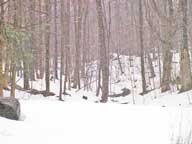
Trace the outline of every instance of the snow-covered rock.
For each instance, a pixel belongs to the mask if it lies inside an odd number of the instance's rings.
[[[18,120],[20,116],[20,104],[18,100],[14,98],[10,97],[6,97],[8,98],[0,98],[0,116],[10,119],[14,120]]]

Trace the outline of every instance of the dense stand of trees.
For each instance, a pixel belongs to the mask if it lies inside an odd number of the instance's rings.
[[[142,94],[146,94],[148,91],[146,76],[149,68],[150,74],[150,78],[155,78],[155,73],[153,63],[153,59],[158,59],[159,71],[159,86],[162,92],[170,90],[170,84],[174,82],[180,85],[178,88],[181,93],[192,89],[191,67],[192,41],[192,0],[90,0],[0,0],[0,96],[3,96],[3,89],[11,89],[11,94],[14,98],[17,85],[16,78],[19,77],[23,78],[23,89],[27,90],[31,89],[30,81],[34,81],[38,79],[44,79],[46,85],[44,95],[50,95],[50,80],[60,80],[60,86],[59,97],[62,101],[62,94],[66,95],[68,90],[72,88],[89,90],[91,84],[95,82],[97,87],[96,95],[101,95],[101,102],[107,102],[110,89],[110,62],[114,52],[116,54],[120,72],[124,75],[125,69],[122,65],[120,55],[129,55],[131,60],[132,56],[137,56],[141,58],[140,62],[142,86]],[[180,53],[180,73],[174,76],[172,72],[173,53]],[[95,72],[90,71],[89,66],[97,59],[97,68]],[[91,79],[96,72],[95,80]]]

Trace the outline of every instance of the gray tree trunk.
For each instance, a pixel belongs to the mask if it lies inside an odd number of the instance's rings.
[[[187,0],[180,0],[182,16],[182,38],[181,42],[180,57],[180,68],[181,84],[181,88],[180,92],[182,92],[190,90],[192,87],[191,70],[190,65],[190,61],[188,47],[188,38],[187,25],[188,23],[187,18],[188,20],[187,15],[188,4]]]
[[[106,103],[108,101],[109,85],[109,66],[107,52],[106,39],[104,27],[103,12],[103,10],[101,0],[96,0],[96,5],[98,21],[98,33],[100,53],[100,62],[101,66],[102,82],[102,97],[101,102]]]
[[[139,23],[140,27],[139,30],[140,36],[139,34],[140,38],[140,48],[141,52],[140,50],[141,62],[141,69],[142,85],[142,94],[146,94],[147,93],[146,84],[145,71],[144,56],[144,48],[143,33],[143,11],[142,0],[139,0]]]
[[[50,4],[50,0],[48,0],[46,3],[46,8],[45,6],[46,10],[46,29],[45,27],[46,32],[45,32],[46,34],[45,35],[46,39],[45,37],[46,42],[45,46],[46,46],[45,63],[46,71],[45,76],[46,74],[45,78],[46,88],[46,93],[49,94],[50,90],[50,58],[49,60],[50,56],[50,15],[51,11],[50,13],[51,8]]]
[[[58,32],[57,19],[57,0],[54,0],[54,22],[55,28],[54,26],[55,31],[54,29],[55,33],[54,37],[55,39],[55,44],[54,59],[54,78],[57,79],[58,79],[58,35],[57,37]]]
[[[162,92],[166,92],[166,91],[170,90],[171,76],[171,67],[172,57],[173,55],[171,51],[172,47],[172,27],[173,11],[173,4],[172,0],[168,0],[168,7],[169,11],[168,15],[169,21],[167,21],[165,30],[164,31],[165,35],[165,39],[166,43],[163,43],[164,49],[163,66],[163,74],[161,86],[161,90]],[[166,2],[165,7],[167,7],[167,3]]]

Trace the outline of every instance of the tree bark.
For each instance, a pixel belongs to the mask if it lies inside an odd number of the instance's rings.
[[[74,15],[75,31],[75,61],[74,78],[74,83],[73,88],[77,88],[77,86],[79,90],[81,86],[80,83],[80,59],[81,61],[80,52],[80,45],[81,35],[82,19],[82,13],[81,15],[82,9],[82,1],[80,0],[76,1],[78,2],[74,2]]]
[[[67,0],[66,5],[65,3],[65,8],[64,19],[65,17],[64,26],[64,38],[65,54],[65,74],[64,85],[64,89],[63,93],[66,94],[68,93],[66,93],[67,85],[67,81],[69,81],[68,85],[69,84],[70,86],[70,0]]]
[[[43,52],[44,53],[43,37],[44,35],[42,31],[43,26],[42,22],[43,22],[41,13],[43,9],[42,8],[42,0],[39,0],[39,12],[40,10],[39,19],[39,46],[38,61],[39,59],[38,66],[39,72],[38,77],[39,79],[43,79],[44,75],[43,58],[44,56]]]
[[[46,6],[45,4],[46,14],[46,19],[45,34],[45,38],[46,42],[45,47],[45,69],[46,71],[45,76],[46,74],[45,78],[46,88],[46,93],[49,94],[50,90],[50,15],[51,17],[50,12],[51,8],[50,4],[50,0],[49,0],[45,2]]]
[[[172,67],[171,68],[172,62],[171,64],[173,55],[171,51],[173,43],[172,45],[172,27],[173,11],[173,4],[172,0],[168,0],[168,10],[169,8],[168,14],[168,18],[171,20],[167,21],[166,22],[166,28],[164,30],[166,43],[163,43],[164,48],[163,65],[163,75],[161,85],[161,90],[162,92],[166,92],[166,91],[170,90],[171,77],[171,73]],[[167,7],[167,4],[165,4],[165,7]]]
[[[187,30],[188,22],[187,11],[188,7],[187,0],[180,0],[181,9],[182,17],[182,37],[180,53],[180,67],[181,83],[181,88],[180,92],[182,92],[190,90],[192,88],[192,84],[190,62],[188,47],[188,34]]]
[[[142,94],[146,94],[147,92],[146,86],[145,71],[144,55],[144,48],[143,33],[143,11],[142,0],[139,0],[139,22],[140,28],[139,28],[140,44],[140,49],[141,65],[141,70],[142,86]]]
[[[57,0],[54,0],[54,22],[55,28],[54,26],[55,32],[54,36],[55,40],[55,45],[54,60],[54,78],[57,79],[58,79],[58,42],[57,35],[58,31],[57,20],[58,15],[57,17]]]
[[[12,49],[12,53],[11,57],[12,55],[11,62],[12,69],[11,86],[11,96],[14,97],[15,97],[16,81],[16,56],[17,58],[16,53],[17,43],[15,38],[13,44]],[[19,21],[18,16],[18,5],[16,0],[13,0],[14,14],[13,13],[14,24],[14,28],[17,29],[18,27],[18,19]]]
[[[4,12],[1,13],[0,28],[0,97],[4,96],[3,95],[3,24],[4,16]],[[2,4],[1,9],[1,11],[4,11],[4,8]],[[3,3],[3,0],[0,1]]]
[[[101,101],[102,103],[106,103],[108,101],[109,85],[109,65],[108,61],[107,52],[106,39],[104,27],[103,10],[101,0],[96,0],[97,20],[98,18],[98,36],[99,40],[100,56],[101,71],[102,75],[102,94]]]

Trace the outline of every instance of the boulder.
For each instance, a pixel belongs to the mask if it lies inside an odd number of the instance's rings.
[[[83,96],[82,99],[87,100],[88,100],[88,97],[87,96]]]
[[[3,117],[13,120],[19,120],[20,114],[20,104],[18,100],[14,98],[10,97],[6,98],[0,98],[0,116]]]

